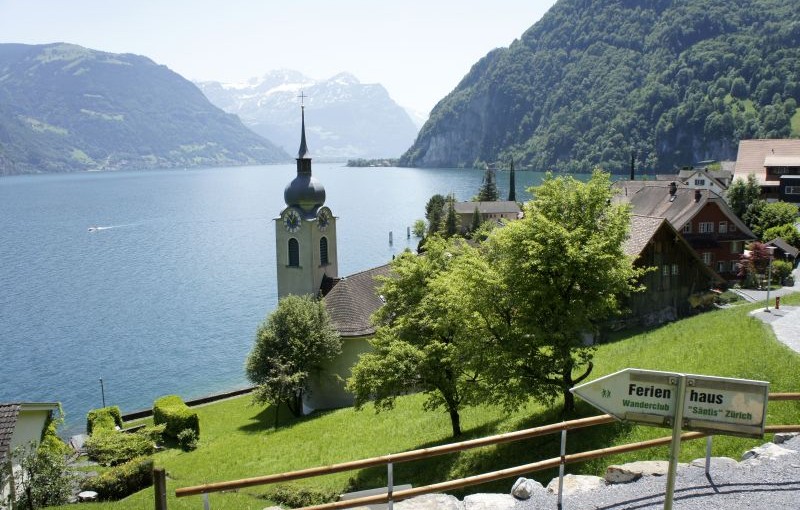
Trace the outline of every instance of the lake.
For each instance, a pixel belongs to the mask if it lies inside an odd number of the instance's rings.
[[[88,410],[102,406],[101,379],[107,405],[119,405],[124,412],[150,407],[157,397],[175,393],[186,399],[247,386],[243,367],[258,325],[276,305],[274,219],[284,207],[283,188],[295,175],[295,165],[203,169],[23,176],[0,178],[0,402],[38,401],[63,403],[67,421],[64,433],[80,432]],[[313,164],[313,174],[326,186],[327,204],[337,217],[340,277],[385,263],[402,250],[416,247],[417,239],[406,239],[407,228],[424,216],[424,206],[433,193],[452,194],[464,201],[478,193],[483,171],[454,169],[347,168],[338,164]],[[517,171],[517,200],[530,198],[524,188],[541,181],[542,173]],[[507,197],[509,172],[497,172],[499,195]]]

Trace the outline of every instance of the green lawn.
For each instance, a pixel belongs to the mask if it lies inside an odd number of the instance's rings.
[[[176,488],[319,466],[451,442],[449,418],[442,412],[421,412],[422,397],[415,395],[399,399],[396,410],[376,415],[370,408],[359,412],[349,409],[323,413],[297,420],[281,414],[282,427],[273,430],[274,410],[250,406],[247,396],[197,408],[201,425],[201,438],[198,450],[188,453],[170,449],[155,455],[156,463],[168,470],[169,509],[202,509],[202,500],[199,496],[177,499],[173,496]],[[711,312],[642,333],[621,335],[596,349],[594,378],[628,367],[766,380],[771,382],[770,391],[800,391],[800,356],[776,341],[771,329],[746,313],[764,304],[751,304]],[[395,483],[409,483],[418,486],[532,462],[558,455],[559,436],[552,436],[475,450],[394,466]],[[464,439],[517,430],[558,421],[560,409],[548,409],[532,404],[512,415],[490,406],[463,411]],[[618,423],[569,433],[568,451],[575,452],[669,435],[669,430]],[[386,485],[385,468],[374,468],[291,484],[331,494]],[[232,493],[210,495],[211,509],[260,509],[272,504],[262,496],[271,487],[255,487]],[[667,447],[602,459],[566,468],[571,473],[602,474],[608,464],[648,458],[667,459]],[[764,441],[717,436],[714,440],[714,455],[737,458],[749,448]],[[152,488],[119,502],[84,505],[88,508],[121,510],[154,508]],[[800,423],[800,402],[777,402],[768,407],[768,424]],[[682,462],[704,456],[705,441],[693,441],[682,445]],[[508,492],[513,479],[472,488],[466,492]],[[579,401],[579,415],[586,416],[600,413]],[[533,475],[546,484],[556,473],[552,471]],[[785,304],[800,304],[800,294],[784,298]]]

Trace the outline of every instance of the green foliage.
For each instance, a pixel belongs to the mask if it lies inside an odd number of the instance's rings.
[[[176,438],[180,432],[186,429],[194,430],[198,437],[200,433],[199,420],[197,413],[189,408],[178,395],[170,395],[159,398],[155,401],[153,407],[153,420],[156,425],[165,424],[164,434],[169,437]]]
[[[57,414],[52,413],[48,419],[39,445],[39,449],[52,453],[60,455],[65,455],[72,453],[72,449],[58,436],[57,429],[63,422],[64,416],[63,412],[59,403],[59,410]]]
[[[338,491],[328,490],[315,490],[307,487],[288,485],[278,485],[273,489],[265,493],[263,497],[286,508],[298,508],[317,505],[330,502],[335,501],[338,495]]]
[[[72,494],[72,486],[74,482],[74,478],[67,469],[64,455],[44,448],[38,448],[35,443],[16,447],[11,453],[12,460],[20,466],[19,470],[15,471],[14,482],[16,498],[14,502],[14,508],[35,509],[64,504],[68,502]]]
[[[742,219],[752,203],[759,199],[760,193],[760,187],[756,178],[753,174],[749,174],[746,180],[740,177],[735,179],[726,191],[726,199],[728,203],[735,215]]]
[[[370,401],[374,403],[376,411],[392,409],[398,396],[414,391],[422,391],[428,396],[423,408],[427,410],[443,408],[448,412],[454,437],[461,434],[459,411],[464,407],[477,403],[476,395],[480,387],[478,375],[480,367],[474,362],[475,340],[468,326],[469,311],[450,301],[447,291],[449,284],[448,267],[466,251],[471,249],[461,241],[447,241],[437,235],[427,239],[424,256],[404,252],[391,263],[392,275],[384,279],[379,292],[386,302],[376,313],[374,319],[379,326],[371,343],[373,350],[362,355],[354,367],[347,385],[348,390],[354,394],[356,407],[360,408]]]
[[[785,202],[773,202],[764,204],[759,213],[757,222],[752,229],[757,236],[760,236],[769,229],[786,225],[793,225],[797,221],[798,209],[797,205]],[[764,240],[770,240],[765,238]]]
[[[190,429],[184,429],[179,433],[177,437],[178,445],[185,451],[191,451],[197,448],[198,439],[197,435],[194,430]]]
[[[487,168],[484,175],[482,184],[475,199],[477,201],[497,201],[499,196],[496,181],[495,171],[491,169]]]
[[[772,263],[772,282],[782,282],[788,277],[792,274],[793,266],[790,262],[776,259]]]
[[[97,431],[85,442],[85,449],[89,458],[105,466],[114,466],[128,461],[136,457],[150,455],[155,451],[152,429],[142,432],[129,433],[113,430],[106,430],[102,429]],[[158,430],[164,431],[163,424]]]
[[[800,248],[800,232],[794,224],[785,224],[766,229],[762,236],[765,241],[771,241],[777,238],[781,238],[789,244],[797,248]]]
[[[473,233],[479,230],[482,223],[481,215],[477,204],[473,212],[471,225],[470,228],[470,232]]]
[[[447,199],[442,194],[435,194],[427,201],[425,209],[425,217],[428,222],[428,234],[433,234],[441,231],[443,227],[444,213],[445,204]]]
[[[459,233],[459,218],[455,210],[455,198],[451,195],[447,201],[447,211],[444,223],[443,236],[449,238]]]
[[[412,234],[417,238],[422,238],[425,234],[426,229],[426,225],[425,220],[419,219],[414,221],[412,228]]]
[[[455,167],[469,166],[476,161],[499,161],[511,156],[525,168],[563,172],[589,171],[598,166],[615,171],[628,171],[631,151],[636,154],[637,167],[664,170],[707,159],[734,160],[740,138],[785,138],[792,134],[791,119],[800,96],[800,45],[797,33],[800,13],[792,2],[725,2],[721,0],[694,0],[690,2],[621,2],[567,0],[555,3],[545,16],[506,48],[495,49],[475,64],[452,92],[437,104],[414,144],[401,158],[400,165]]]
[[[81,489],[87,491],[94,491],[98,493],[98,498],[102,500],[119,500],[152,485],[153,459],[136,458],[125,463],[107,470],[97,476],[86,479],[81,482]]]
[[[307,390],[309,374],[340,354],[342,346],[340,337],[331,324],[330,318],[323,302],[310,296],[290,295],[280,299],[277,307],[258,328],[254,345],[248,356],[245,367],[247,378],[258,387],[253,395],[254,403],[267,403],[275,405],[286,404],[294,415],[300,415],[302,394]]]
[[[114,430],[116,426],[121,428],[123,424],[119,407],[117,406],[109,406],[107,407],[90,410],[87,414],[87,421],[86,430],[88,435],[92,435],[95,431],[104,430]]]

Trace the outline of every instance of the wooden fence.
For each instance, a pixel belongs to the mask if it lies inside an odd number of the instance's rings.
[[[371,496],[307,507],[301,510],[317,510],[340,509],[398,501],[426,494],[444,492],[557,467],[562,467],[567,464],[581,462],[622,453],[670,444],[672,437],[668,436],[651,440],[566,455],[564,451],[567,431],[606,424],[617,420],[608,414],[574,420],[466,441],[337,464],[257,477],[180,488],[175,491],[176,498],[204,494],[204,507],[209,510],[208,494],[331,474],[340,472],[385,465],[389,474],[388,492]],[[430,458],[434,456],[464,451],[474,448],[518,441],[561,432],[561,456],[501,470],[404,490],[392,491],[392,464]],[[800,393],[770,393],[769,401],[800,401]],[[766,433],[789,432],[800,432],[800,424],[794,425],[775,425],[766,427]],[[710,435],[699,432],[688,432],[681,435],[681,441],[703,438]],[[156,509],[166,509],[165,493],[160,499],[156,493]],[[164,482],[155,477],[164,475],[162,470],[160,475],[153,474],[158,488]],[[710,456],[710,447],[706,456]]]

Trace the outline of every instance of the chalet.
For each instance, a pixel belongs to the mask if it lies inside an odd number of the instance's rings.
[[[632,294],[628,299],[627,303],[630,313],[622,322],[649,325],[673,320],[688,315],[694,307],[711,289],[725,282],[711,267],[704,263],[700,256],[665,218],[632,215],[629,236],[623,247],[625,254],[634,258],[634,264],[638,267],[653,268],[642,279],[641,284],[645,287],[644,291]]]
[[[11,455],[15,448],[33,443],[38,443],[42,440],[42,436],[46,426],[59,410],[59,405],[55,403],[0,403],[0,502],[6,502],[12,488],[8,478],[8,473],[6,467],[10,461],[12,471],[16,471],[20,468],[18,463]]]
[[[762,197],[769,200],[780,200],[796,203],[800,202],[800,139],[756,139],[756,140],[740,140],[735,169],[735,178],[747,179],[748,175],[754,175],[762,190]]]
[[[493,221],[499,222],[503,220],[513,220],[521,218],[523,213],[516,201],[487,201],[485,202],[455,202],[454,207],[459,219],[459,227],[461,232],[466,232],[471,229],[474,222],[474,216],[476,209],[480,217],[480,222]]]
[[[636,181],[618,181],[613,185],[620,190],[614,200],[631,204],[633,214],[654,217],[665,218],[686,240],[693,249],[699,253],[703,262],[726,280],[734,280],[737,274],[737,265],[747,243],[757,238],[740,219],[735,215],[722,197],[709,190],[693,189],[679,185],[674,182],[652,181],[648,182]]]
[[[722,195],[732,181],[732,172],[727,170],[712,171],[706,168],[699,168],[695,169],[687,169],[681,170],[678,174],[656,175],[658,181],[678,181],[682,183],[687,187],[694,189],[706,189],[718,194]]]
[[[784,260],[790,262],[793,266],[796,265],[798,256],[800,254],[800,250],[789,244],[783,239],[779,237],[765,243],[769,247],[774,247],[774,258],[777,260]]]

